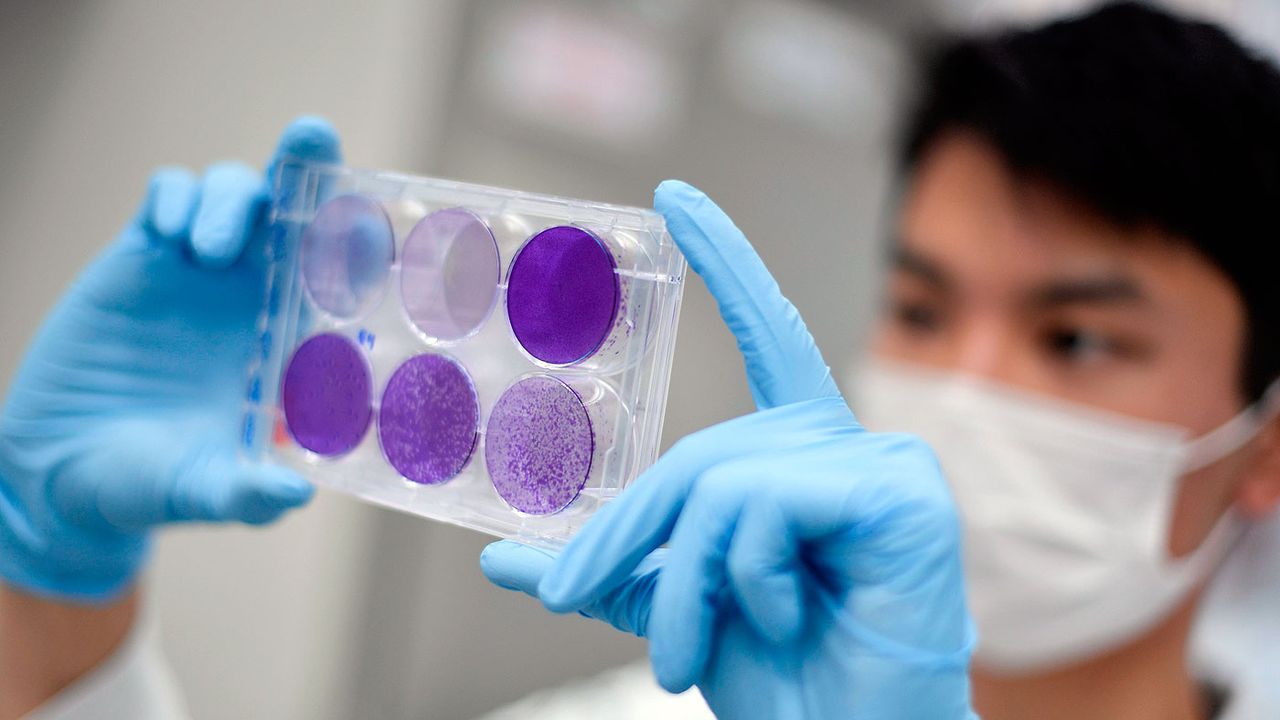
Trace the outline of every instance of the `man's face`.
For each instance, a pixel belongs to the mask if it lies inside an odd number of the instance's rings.
[[[1247,404],[1239,386],[1246,327],[1241,299],[1229,279],[1190,247],[1154,229],[1123,230],[1043,183],[1013,177],[993,149],[974,135],[955,133],[940,138],[918,165],[905,197],[884,314],[874,341],[874,352],[882,357],[977,375],[1024,389],[1140,418],[1185,427],[1197,435],[1210,431],[1238,413]],[[1195,549],[1236,496],[1258,458],[1243,452],[1183,480],[1170,530],[1169,549],[1176,557]]]

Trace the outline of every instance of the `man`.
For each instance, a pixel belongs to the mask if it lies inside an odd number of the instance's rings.
[[[935,446],[965,523],[968,590],[982,637],[972,674],[973,706],[986,717],[1204,718],[1238,711],[1242,689],[1202,687],[1185,669],[1186,641],[1202,585],[1251,521],[1271,513],[1280,495],[1280,433],[1267,390],[1278,373],[1273,296],[1255,239],[1273,233],[1280,199],[1280,77],[1217,30],[1125,4],[1064,24],[958,45],[938,61],[912,133],[888,308],[870,363],[856,377],[853,408],[870,428],[915,431]],[[555,611],[579,611],[649,638],[654,671],[666,690],[698,687],[718,717],[963,717],[969,712],[968,655],[973,638],[962,598],[958,534],[944,482],[929,451],[909,436],[864,431],[855,421],[800,320],[732,223],[705,196],[680,183],[663,183],[654,201],[694,268],[705,278],[743,352],[758,412],[687,437],[590,523],[558,558],[505,541],[486,549],[481,568],[498,584],[534,594]],[[163,176],[124,239],[92,268],[42,332],[11,394],[0,432],[1,573],[13,587],[0,619],[68,616],[94,632],[59,653],[30,642],[29,651],[61,671],[27,678],[37,702],[112,653],[129,624],[128,599],[146,528],[161,522],[197,519],[263,521],[306,498],[292,477],[269,468],[230,466],[215,439],[227,417],[210,408],[243,322],[233,304],[205,314],[181,301],[215,283],[254,281],[241,253],[261,184],[245,170],[221,167],[198,184],[185,174]],[[336,160],[336,143],[321,125],[302,123],[281,142],[289,154]],[[195,346],[203,361],[175,373],[174,349]],[[154,447],[154,422],[173,429],[174,449]],[[97,611],[66,603],[116,602]]]
[[[1072,21],[950,45],[933,63],[905,147],[906,185],[893,250],[887,302],[872,354],[850,377],[851,406],[868,428],[918,432],[936,450],[965,522],[966,580],[980,638],[971,675],[974,705],[985,719],[1279,717],[1276,658],[1238,657],[1244,646],[1217,648],[1233,668],[1207,683],[1189,672],[1188,643],[1205,582],[1250,526],[1273,514],[1280,492],[1280,429],[1275,384],[1280,372],[1280,305],[1270,244],[1280,236],[1280,135],[1280,74],[1213,27],[1178,20],[1142,6],[1120,4]],[[1245,616],[1249,605],[1237,598],[1224,612],[1247,632],[1277,631]]]
[[[1232,687],[1204,688],[1188,674],[1186,648],[1202,585],[1248,523],[1270,515],[1280,492],[1280,439],[1272,387],[1280,373],[1280,299],[1267,258],[1280,234],[1280,143],[1269,129],[1280,119],[1280,74],[1211,26],[1182,22],[1134,5],[1022,34],[962,44],[940,58],[907,146],[913,179],[903,207],[889,290],[889,311],[874,344],[877,358],[947,371],[947,377],[874,368],[863,378],[865,406],[854,405],[872,428],[920,431],[939,454],[966,522],[966,571],[982,639],[972,677],[976,705],[986,717],[1190,718],[1231,700]],[[959,376],[990,381],[984,386],[950,381]]]

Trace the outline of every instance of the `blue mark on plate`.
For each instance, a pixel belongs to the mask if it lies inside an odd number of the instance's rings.
[[[280,307],[282,294],[278,283],[273,282],[268,293],[268,311],[269,315],[274,316],[278,314]]]
[[[268,256],[271,261],[278,261],[284,259],[286,252],[286,233],[284,227],[279,227],[272,240],[269,246]]]

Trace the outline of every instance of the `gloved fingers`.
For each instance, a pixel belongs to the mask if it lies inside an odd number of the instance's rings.
[[[726,559],[729,583],[746,620],[763,637],[778,645],[794,642],[804,627],[804,602],[798,542],[774,493],[763,492],[747,500],[737,521]]]
[[[333,164],[341,162],[342,158],[339,136],[330,122],[321,117],[304,115],[293,120],[283,131],[278,141],[276,150],[268,163],[268,179],[269,189],[275,188],[284,163],[291,160]]]
[[[707,665],[726,586],[725,559],[741,504],[748,493],[740,486],[750,480],[743,475],[744,464],[740,461],[716,466],[699,478],[672,533],[666,567],[656,587],[650,628],[650,656],[657,680],[664,689],[674,693],[683,692],[700,679]]]
[[[321,163],[341,163],[341,151],[339,137],[333,125],[324,118],[312,115],[304,115],[296,118],[285,128],[280,137],[270,165],[274,165],[282,160],[291,159]]]
[[[695,271],[703,278],[718,305],[722,318],[735,337],[745,361],[749,385],[758,408],[764,409],[794,402],[840,395],[833,377],[798,311],[782,294],[774,279],[745,236],[723,211],[703,193],[682,181],[666,180],[655,191],[654,208],[664,216],[669,231]]]
[[[665,551],[659,550],[644,559],[623,583],[598,600],[580,609],[579,613],[586,617],[607,622],[619,630],[643,637],[648,626],[654,588],[662,570]],[[480,563],[482,571],[489,580],[500,587],[538,597],[539,582],[555,563],[556,557],[553,553],[508,540],[504,540],[489,544],[481,554]]]
[[[539,594],[546,607],[557,612],[574,611],[602,595],[628,576],[637,563],[668,539],[695,479],[706,470],[727,460],[800,446],[834,427],[849,427],[853,419],[845,403],[837,397],[806,403],[797,403],[737,418],[692,434],[679,441],[623,493],[595,514],[570,542],[544,580]]]
[[[490,582],[505,589],[522,592],[532,597],[538,598],[538,584],[555,562],[555,556],[547,551],[510,540],[502,540],[486,545],[480,556],[480,567],[482,572]]]
[[[230,266],[239,258],[265,205],[266,198],[261,174],[241,163],[226,162],[211,165],[202,179],[199,200],[190,235],[191,250],[198,263],[207,267],[220,269]]]
[[[677,453],[674,449],[653,466],[626,492],[600,509],[571,540],[540,584],[538,595],[546,608],[554,612],[576,611],[597,600],[622,583],[646,556],[665,542],[677,518],[691,476],[685,464],[677,459],[663,460]]]
[[[651,616],[656,588],[665,569],[668,551],[662,547],[652,552],[641,561],[623,582],[614,587],[610,592],[579,611],[582,615],[607,622],[617,629],[642,637],[648,637],[651,626]]]
[[[147,235],[155,241],[165,245],[177,246],[188,236],[198,197],[199,185],[194,173],[182,167],[167,167],[157,170],[151,177],[139,220]]]
[[[545,606],[556,613],[574,611],[602,596],[627,577],[641,561],[669,538],[696,477],[718,462],[761,447],[758,435],[745,429],[760,421],[756,416],[747,416],[702,430],[679,441],[623,493],[598,511],[572,539],[560,555],[556,564],[543,580],[539,594]]]

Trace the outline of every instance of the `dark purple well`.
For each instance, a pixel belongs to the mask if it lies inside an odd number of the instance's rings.
[[[282,383],[282,405],[288,430],[299,445],[322,456],[334,456],[344,454],[358,445],[367,430],[372,415],[370,370],[359,350],[348,338],[334,334],[320,334],[309,339],[297,348],[289,363]]]
[[[534,235],[517,254],[509,271],[506,304],[512,329],[518,341],[531,356],[549,364],[568,364],[582,360],[594,353],[608,336],[616,317],[620,292],[614,259],[608,248],[590,232],[574,226],[556,226]]]
[[[406,478],[419,484],[439,484],[453,478],[465,467],[476,445],[480,409],[477,395],[470,377],[457,362],[439,354],[422,354],[409,359],[394,372],[383,394],[379,416],[379,436],[386,459]]]
[[[542,515],[554,513],[569,505],[579,494],[589,475],[594,451],[594,437],[589,416],[577,393],[563,382],[548,376],[533,376],[515,383],[501,396],[491,411],[486,430],[485,458],[487,470],[498,494],[515,509],[532,514]]]

